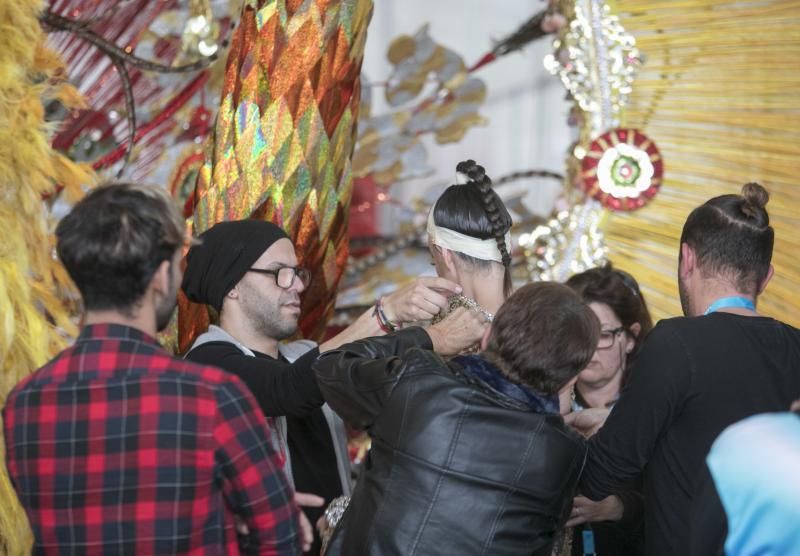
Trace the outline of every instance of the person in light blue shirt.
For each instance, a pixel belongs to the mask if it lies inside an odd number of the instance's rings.
[[[800,554],[800,413],[787,412],[757,415],[743,420],[725,429],[714,443],[707,458],[707,463],[728,521],[728,532],[724,547],[727,556],[783,556]]]

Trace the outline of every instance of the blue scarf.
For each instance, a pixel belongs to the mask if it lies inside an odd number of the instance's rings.
[[[556,395],[548,396],[540,394],[530,388],[511,381],[503,375],[501,371],[479,355],[461,355],[452,360],[462,365],[465,375],[478,379],[497,391],[528,406],[534,413],[559,414],[559,403]]]

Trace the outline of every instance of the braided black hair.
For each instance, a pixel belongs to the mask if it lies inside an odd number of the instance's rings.
[[[467,176],[469,180],[465,185],[453,185],[447,188],[439,198],[434,207],[434,221],[436,225],[479,239],[495,238],[502,257],[502,263],[505,267],[504,286],[505,295],[509,296],[512,290],[511,273],[511,257],[505,241],[505,234],[511,229],[512,219],[501,199],[491,187],[491,179],[485,174],[485,169],[473,160],[467,160],[459,163],[456,167],[457,171]],[[456,253],[461,259],[480,267],[488,266],[491,262],[474,258],[462,253]]]

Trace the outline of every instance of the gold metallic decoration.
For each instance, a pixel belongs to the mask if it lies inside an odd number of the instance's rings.
[[[333,297],[347,258],[346,228],[352,181],[351,162],[360,94],[360,73],[367,27],[372,13],[372,0],[290,1],[248,0],[231,44],[219,111],[213,135],[209,138],[205,162],[200,171],[195,197],[193,224],[195,233],[200,233],[219,221],[248,218],[266,219],[283,226],[293,240],[301,264],[314,270],[312,285],[303,296],[303,318],[300,325],[306,335],[319,337],[333,308]],[[202,325],[192,317],[184,300],[179,324],[183,345]]]
[[[593,159],[597,154],[593,145],[606,144],[596,161],[601,161],[606,150],[613,146],[611,136],[604,138],[599,136],[618,126],[620,113],[628,101],[634,80],[643,61],[632,35],[626,32],[619,19],[602,0],[562,1],[559,10],[571,20],[554,43],[555,53],[544,58],[545,67],[560,78],[575,102],[573,117],[580,129],[579,139],[567,161],[566,201],[574,205],[568,209],[560,208],[548,226],[541,226],[528,235],[526,244],[521,243],[527,256],[532,279],[566,279],[572,273],[596,266],[605,261],[604,237],[598,227],[603,217],[602,206],[594,199],[587,200],[572,188],[583,186],[588,189],[590,196],[628,208],[635,208],[638,202],[620,201],[610,194],[611,184],[604,180],[606,191],[601,188],[597,179],[598,168]],[[620,162],[610,150],[603,163],[613,166]],[[554,235],[547,238],[545,229]],[[637,157],[628,157],[634,163]]]
[[[592,134],[596,135],[618,125],[620,112],[627,102],[632,89],[632,84],[641,64],[641,58],[634,39],[621,25],[618,17],[611,14],[609,6],[600,0],[576,0],[574,7],[574,16],[568,28],[554,44],[555,54],[545,57],[545,66],[550,72],[559,77],[578,105],[590,117]]]
[[[209,0],[189,0],[189,7],[190,17],[186,20],[183,32],[181,36],[181,52],[175,63],[179,64],[184,60],[193,60],[199,57],[211,57],[219,51],[219,36],[220,32],[219,25],[213,16]]]
[[[590,199],[584,203],[577,203],[567,209],[560,210],[545,224],[539,225],[530,232],[521,234],[518,241],[526,259],[531,279],[563,282],[573,274],[602,264],[606,259],[607,250],[600,227],[605,213],[597,200]]]

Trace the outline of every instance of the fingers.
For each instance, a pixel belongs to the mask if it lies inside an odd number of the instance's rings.
[[[310,550],[313,540],[313,529],[311,523],[302,511],[300,511],[300,529],[303,552]],[[296,492],[294,498],[296,504],[307,507],[321,507],[324,503],[324,498],[313,494],[307,493]]]
[[[321,507],[324,503],[324,499],[321,497],[313,494],[307,493],[296,492],[294,499],[297,504],[301,506],[310,507]]]
[[[384,312],[389,320],[398,323],[405,323],[431,319],[448,305],[448,298],[454,290],[461,291],[460,286],[448,280],[437,277],[419,277],[410,283],[385,297],[383,303]]]
[[[328,523],[327,519],[325,515],[322,515],[317,521],[315,526],[318,532],[319,530],[320,534],[321,534],[325,532],[328,528]]]
[[[565,423],[571,426],[586,436],[591,436],[604,424],[610,410],[599,408],[591,408],[582,411],[574,412],[568,414],[564,416]]]
[[[432,289],[442,291],[445,295],[449,296],[454,294],[458,294],[462,292],[461,286],[456,283],[441,277],[435,276],[421,276],[417,278],[417,283]]]
[[[800,399],[796,400],[791,404],[790,411],[797,412],[795,411],[800,411]]]
[[[565,525],[567,527],[571,527],[585,523],[589,520],[587,514],[587,510],[592,503],[590,500],[582,496],[575,496],[571,513],[568,520]]]
[[[577,428],[577,423],[579,419],[580,412],[576,411],[577,412],[571,412],[564,415],[563,417],[566,424]]]
[[[443,295],[431,289],[423,288],[411,293],[408,300],[409,308],[408,312],[415,320],[428,320],[432,318],[448,305],[448,299]]]
[[[313,532],[312,527],[308,519],[302,511],[300,511],[300,523],[301,543],[303,552],[307,552],[311,547],[313,543]]]
[[[572,527],[583,524],[587,522],[587,520],[579,516],[575,517],[570,517],[565,524],[565,527]]]
[[[466,331],[481,335],[489,323],[485,316],[477,311],[466,307],[458,307],[447,315],[446,319],[453,323],[457,323]]]
[[[610,521],[616,521],[622,519],[624,511],[624,506],[620,498],[614,494],[600,501],[596,502],[582,496],[576,496],[573,502],[572,510],[566,526],[572,526],[587,522]]]
[[[476,312],[466,308],[460,307],[450,313],[441,321],[429,327],[428,331],[435,351],[441,355],[448,356],[460,353],[479,342],[486,327],[485,318]]]

